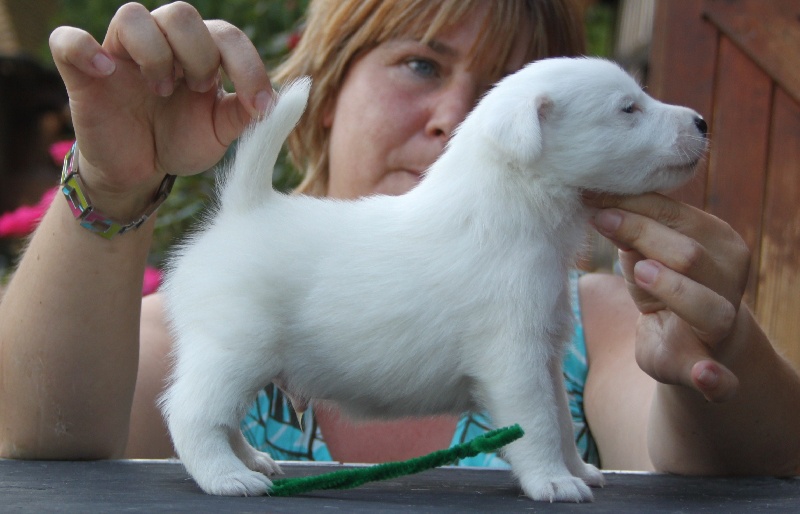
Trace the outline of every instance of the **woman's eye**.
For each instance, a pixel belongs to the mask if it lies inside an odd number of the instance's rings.
[[[413,72],[423,77],[436,77],[438,70],[436,64],[428,60],[418,58],[408,59],[407,64]]]

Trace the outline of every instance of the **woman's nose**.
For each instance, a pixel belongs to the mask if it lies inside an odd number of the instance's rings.
[[[430,108],[431,113],[426,128],[428,135],[441,139],[444,144],[449,140],[455,130],[474,106],[478,98],[477,88],[468,80],[455,81],[442,89],[441,93],[432,99],[432,104]]]

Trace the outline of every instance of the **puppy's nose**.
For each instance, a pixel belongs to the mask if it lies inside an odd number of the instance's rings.
[[[704,119],[700,116],[699,115],[694,118],[694,123],[698,130],[699,130],[703,137],[707,136],[708,129],[707,124]]]

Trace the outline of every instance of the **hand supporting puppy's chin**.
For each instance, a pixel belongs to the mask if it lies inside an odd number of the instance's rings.
[[[581,198],[583,205],[589,208],[594,212],[601,209],[618,204],[620,199],[634,195],[630,194],[610,193],[594,189],[590,190],[586,189],[580,191]]]

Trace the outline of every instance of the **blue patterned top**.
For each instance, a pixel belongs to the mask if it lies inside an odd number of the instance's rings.
[[[257,449],[268,452],[277,460],[333,461],[311,407],[303,417],[303,430],[300,430],[298,422],[290,403],[285,395],[274,384],[270,384],[260,391],[256,400],[240,425],[246,438]],[[569,274],[573,309],[576,323],[574,336],[564,355],[563,369],[577,446],[585,461],[599,466],[599,455],[587,423],[583,406],[583,395],[588,369],[585,340],[578,298],[578,272]],[[486,412],[468,412],[460,418],[451,442],[451,446],[461,444],[495,428]],[[461,460],[458,465],[469,466],[509,468],[508,463],[495,453],[491,453]]]

